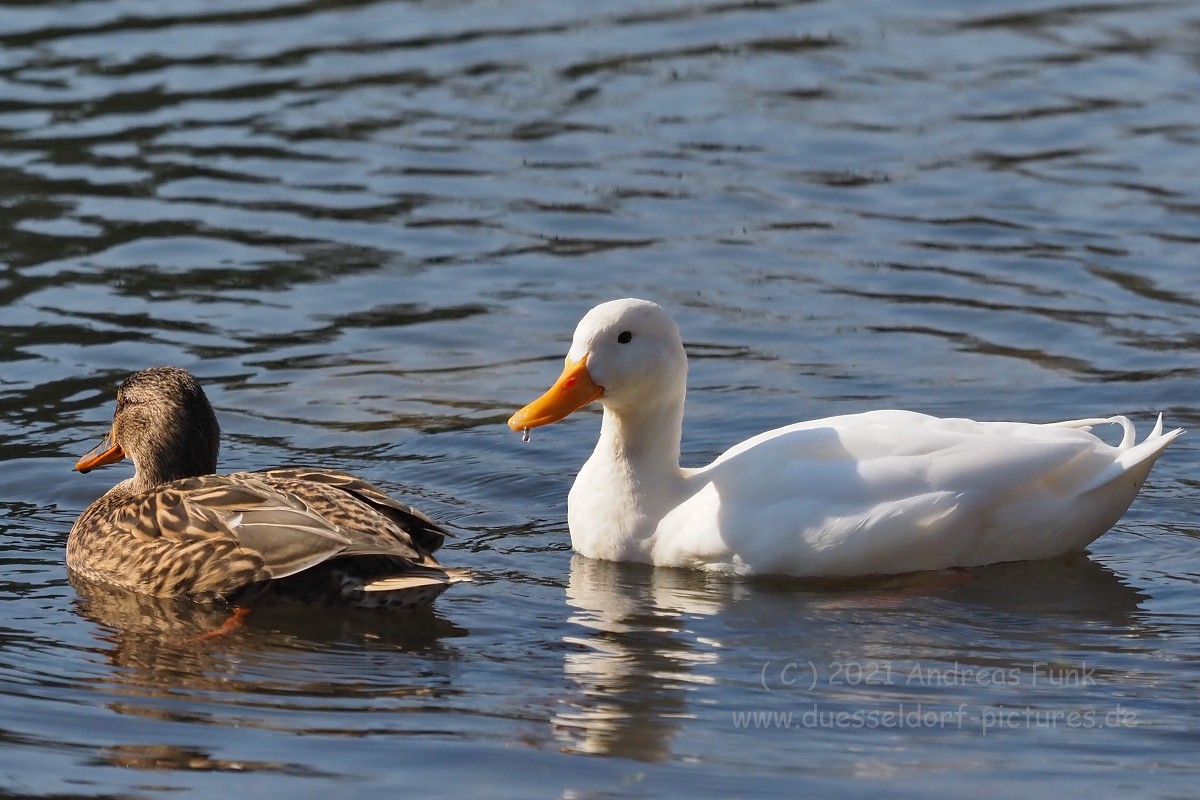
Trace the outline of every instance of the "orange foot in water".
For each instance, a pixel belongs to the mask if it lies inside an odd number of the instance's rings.
[[[251,610],[247,608],[235,608],[231,617],[224,622],[219,628],[191,638],[188,643],[197,643],[214,639],[228,634],[241,627],[245,619],[250,615]]]

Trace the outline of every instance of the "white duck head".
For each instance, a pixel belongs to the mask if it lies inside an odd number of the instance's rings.
[[[512,416],[507,424],[515,431],[550,424],[597,399],[611,414],[635,425],[640,420],[661,424],[671,419],[676,429],[681,420],[687,373],[687,360],[679,330],[665,309],[653,302],[631,298],[606,302],[595,307],[584,316],[576,328],[561,376],[547,392]]]

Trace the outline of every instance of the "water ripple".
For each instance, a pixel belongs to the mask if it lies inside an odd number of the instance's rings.
[[[450,773],[460,794],[699,796],[893,790],[898,776],[923,797],[959,797],[964,780],[986,792],[1105,792],[1147,774],[1157,794],[1189,794],[1196,677],[1194,439],[1186,435],[1164,456],[1129,515],[1080,561],[1000,567],[947,580],[844,586],[742,581],[582,563],[570,557],[565,495],[597,432],[597,414],[587,410],[522,442],[502,422],[554,380],[577,318],[596,301],[648,295],[673,309],[692,359],[683,457],[696,465],[771,424],[886,405],[971,417],[1041,420],[1127,413],[1143,428],[1162,410],[1169,425],[1199,426],[1200,272],[1194,267],[1200,197],[1190,170],[1200,138],[1200,16],[1190,2],[887,4],[730,0],[499,5],[310,0],[7,3],[0,21],[0,285],[0,560],[2,564],[0,785],[24,796],[257,790],[344,794],[347,777],[374,794],[441,792]],[[414,617],[265,609],[223,644],[197,649],[188,640],[224,621],[220,611],[100,594],[68,584],[61,551],[74,516],[128,467],[79,477],[70,466],[109,426],[115,387],[127,373],[161,362],[199,374],[222,420],[226,470],[314,461],[365,475],[456,528],[445,556],[479,576]],[[733,730],[733,710],[885,710],[901,704],[1060,712],[1133,708],[1143,725],[1083,731],[1035,726],[980,736],[957,730]],[[916,668],[1019,670],[1018,686],[842,685],[764,692],[763,663],[889,663],[898,675]],[[1033,663],[1068,666],[1095,665],[1095,687],[1032,686]]]

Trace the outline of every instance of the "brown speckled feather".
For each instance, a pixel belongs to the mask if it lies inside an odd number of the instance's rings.
[[[436,552],[443,544],[446,537],[452,535],[447,530],[420,511],[394,499],[372,484],[348,474],[340,472],[299,467],[263,470],[254,474],[278,487],[285,488],[292,485],[289,481],[307,484],[320,484],[335,488],[352,496],[369,507],[374,513],[384,515],[407,534],[407,539],[418,548],[428,553]],[[349,508],[348,504],[335,502],[329,508],[330,518],[344,524],[342,516]]]
[[[140,467],[135,477],[120,483],[84,511],[73,527],[67,545],[67,566],[83,578],[162,597],[186,597],[198,600],[233,599],[266,591],[317,600],[373,605],[412,606],[428,603],[452,583],[469,579],[465,571],[442,567],[432,555],[449,533],[423,513],[393,499],[373,485],[345,473],[305,468],[288,468],[225,475],[205,474],[160,481]],[[121,388],[112,436],[115,446],[100,457],[84,457],[76,467],[82,472],[123,457],[122,449],[130,451],[138,465],[151,464],[165,471],[180,460],[158,450],[140,458],[136,448],[162,447],[154,434],[158,418],[169,418],[175,427],[190,432],[202,427],[207,401],[189,374],[169,368],[157,368],[133,375]],[[154,413],[142,413],[142,428],[133,428],[124,414],[127,408],[144,411],[148,405]],[[191,399],[168,403],[177,394]],[[184,419],[191,411],[200,421]],[[215,467],[215,446],[210,457]]]

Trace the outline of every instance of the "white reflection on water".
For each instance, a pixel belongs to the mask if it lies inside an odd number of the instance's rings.
[[[698,667],[719,661],[719,642],[698,640],[687,627],[689,618],[718,613],[724,602],[705,591],[704,576],[677,570],[652,570],[574,556],[565,597],[574,610],[568,621],[587,630],[587,634],[565,636],[563,641],[576,647],[564,655],[564,673],[577,689],[554,713],[554,731],[567,748],[581,753],[606,754],[648,761],[663,760],[671,755],[673,734],[692,715],[687,693],[698,686],[715,684],[715,678]]]
[[[713,577],[701,573],[595,561],[574,555],[566,596],[577,631],[565,635],[564,673],[573,690],[554,711],[553,728],[564,749],[654,762],[682,756],[675,741],[689,721],[706,720],[723,710],[784,708],[813,711],[813,724],[837,714],[879,716],[886,711],[925,709],[930,719],[956,713],[954,729],[976,731],[995,719],[996,709],[1023,700],[1050,720],[1087,700],[1103,712],[1128,676],[1129,659],[1153,650],[1156,632],[1140,623],[1139,606],[1148,596],[1124,583],[1110,570],[1084,557],[843,582]],[[844,768],[855,774],[887,774],[892,766],[850,757]],[[1114,633],[1128,642],[1119,652],[1108,646],[1089,658],[1088,652]],[[726,701],[704,701],[700,687],[724,686]],[[1073,685],[1051,677],[1078,674],[1088,678]],[[1154,683],[1154,676],[1138,675],[1133,681]]]

